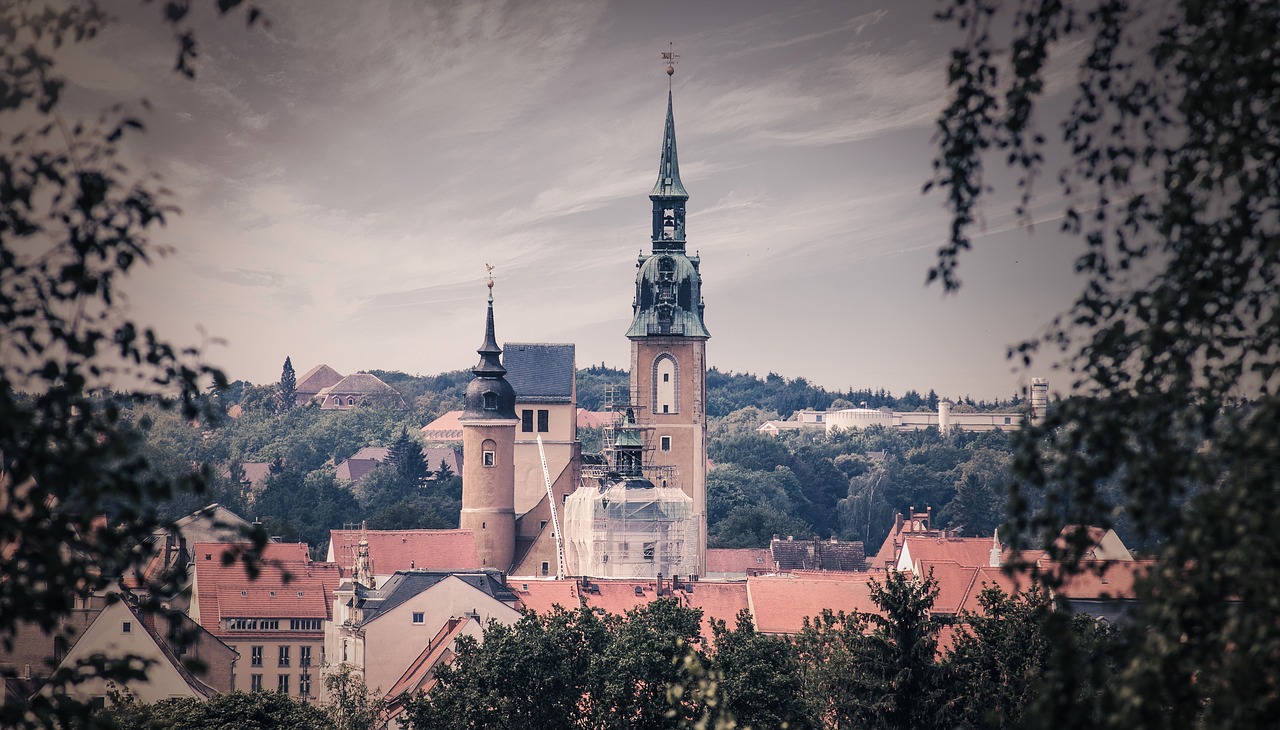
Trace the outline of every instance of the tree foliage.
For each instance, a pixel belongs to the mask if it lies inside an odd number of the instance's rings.
[[[989,0],[955,3],[943,16],[957,22],[967,38],[950,58],[951,101],[939,122],[941,145],[936,178],[952,212],[951,237],[930,274],[950,290],[958,287],[957,266],[989,186],[983,175],[991,153],[999,152],[1018,176],[1025,211],[1034,181],[1045,173],[1048,141],[1037,129],[1048,113],[1046,79],[1051,59],[1076,42],[1087,50],[1077,64],[1078,82],[1058,126],[1067,160],[1057,175],[1062,197],[1062,231],[1085,243],[1075,268],[1084,285],[1072,306],[1042,336],[1013,348],[1016,357],[1058,359],[1074,376],[1073,393],[1024,439],[1015,462],[1022,485],[1014,505],[1018,534],[1046,535],[1064,524],[1110,525],[1121,512],[1155,545],[1156,566],[1138,590],[1143,604],[1135,619],[1150,631],[1111,682],[1107,725],[1154,727],[1256,727],[1273,721],[1280,709],[1280,625],[1274,619],[1280,588],[1280,567],[1259,557],[1280,553],[1280,488],[1280,286],[1280,56],[1276,44],[1280,4],[1257,0],[1131,4],[1118,0],[1086,4],[1026,0],[1007,13]],[[1050,549],[1070,563],[1083,547],[1074,539]],[[1041,506],[1027,508],[1028,489]]]
[[[292,364],[290,357],[286,356],[282,369],[282,373],[279,382],[279,390],[280,404],[282,409],[287,410],[293,408],[296,403],[297,397],[296,385],[297,387],[296,373]]]
[[[0,640],[9,643],[22,623],[52,632],[80,594],[103,589],[150,557],[136,548],[163,522],[157,506],[179,493],[204,490],[208,472],[187,470],[178,474],[155,468],[139,450],[144,436],[125,418],[129,407],[147,403],[178,413],[184,420],[205,422],[217,416],[202,392],[227,385],[222,373],[201,363],[197,350],[174,348],[157,334],[124,316],[118,306],[120,283],[136,266],[150,262],[159,251],[150,238],[176,209],[153,178],[123,163],[122,145],[145,127],[136,107],[121,102],[86,120],[62,114],[66,85],[58,49],[90,41],[112,21],[94,2],[48,4],[21,0],[0,5],[0,554]],[[58,693],[36,697],[24,711],[8,703],[0,710],[0,724],[7,726],[65,722],[85,708]],[[176,70],[190,77],[197,46],[186,20],[188,3],[168,3],[164,15],[178,41]],[[221,0],[215,5],[224,14],[241,3]],[[96,673],[110,676],[105,664]]]
[[[104,726],[126,730],[338,730],[321,708],[307,705],[285,694],[270,692],[233,692],[225,694],[216,694],[207,700],[188,698],[170,698],[147,704],[119,697],[122,701],[99,713],[95,719]]]

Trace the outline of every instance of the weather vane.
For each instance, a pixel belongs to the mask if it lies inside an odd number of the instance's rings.
[[[487,262],[484,265],[486,269],[486,284],[490,292],[490,300],[492,297],[492,291],[494,284],[493,271],[495,267]]]
[[[666,71],[669,77],[669,88],[672,80],[670,78],[674,73],[674,65],[678,63],[679,54],[674,53],[673,44],[669,42],[669,51],[660,53],[662,60],[666,66]]]

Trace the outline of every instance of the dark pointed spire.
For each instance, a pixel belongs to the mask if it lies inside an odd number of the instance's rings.
[[[500,362],[501,350],[496,341],[494,322],[493,297],[493,282],[491,278],[488,282],[488,304],[485,337],[481,347],[476,351],[481,355],[481,359],[472,373],[478,377],[498,377],[506,374],[506,370]]]
[[[680,179],[673,112],[672,93],[669,89],[668,100],[668,105],[658,178],[650,194],[651,199],[666,198],[688,199],[688,194],[684,188]]]
[[[468,386],[464,398],[464,419],[514,419],[515,394],[513,388],[505,379],[506,370],[500,360],[501,350],[497,343],[495,334],[492,290],[493,281],[491,275],[487,282],[489,289],[486,325],[484,342],[477,351],[482,358],[472,370],[474,377]]]

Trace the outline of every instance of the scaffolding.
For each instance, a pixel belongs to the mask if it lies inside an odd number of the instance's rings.
[[[693,516],[693,501],[678,484],[678,473],[674,466],[651,466],[647,457],[652,450],[650,430],[642,407],[621,387],[606,388],[605,407],[616,415],[604,428],[604,463],[583,468],[579,488],[567,498],[564,511],[565,557],[569,574],[593,577],[652,577],[697,574],[698,523]]]

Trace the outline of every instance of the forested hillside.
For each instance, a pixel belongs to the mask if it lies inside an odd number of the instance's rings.
[[[933,391],[895,396],[880,388],[832,392],[803,380],[712,371],[708,371],[709,455],[714,464],[708,476],[709,544],[715,547],[764,546],[773,534],[863,540],[873,552],[884,538],[896,511],[932,506],[936,525],[963,529],[965,534],[987,534],[999,523],[1008,482],[1009,445],[1004,434],[901,432],[879,429],[827,436],[820,431],[787,432],[774,439],[755,430],[766,420],[784,418],[801,409],[862,405],[897,409],[935,408],[938,397]],[[165,517],[176,517],[215,499],[264,524],[273,535],[309,542],[320,553],[330,529],[365,520],[374,529],[457,526],[461,480],[454,474],[435,475],[441,465],[416,463],[406,443],[416,443],[418,430],[448,410],[458,409],[471,374],[463,369],[426,377],[376,370],[369,371],[400,392],[409,408],[400,410],[377,406],[330,412],[313,405],[286,407],[276,384],[254,385],[240,380],[213,397],[233,415],[219,422],[194,425],[160,409],[140,408],[131,414],[156,469],[174,476],[206,464],[208,492],[162,505]],[[600,364],[577,371],[579,406],[592,410],[604,408],[607,388],[628,385],[628,372]],[[392,446],[399,442],[398,454],[355,487],[337,478],[335,467],[364,446]],[[248,496],[239,490],[246,463],[270,464],[264,488]],[[1018,400],[960,403],[957,408],[1017,408]],[[599,431],[581,433],[585,450],[599,449]]]

